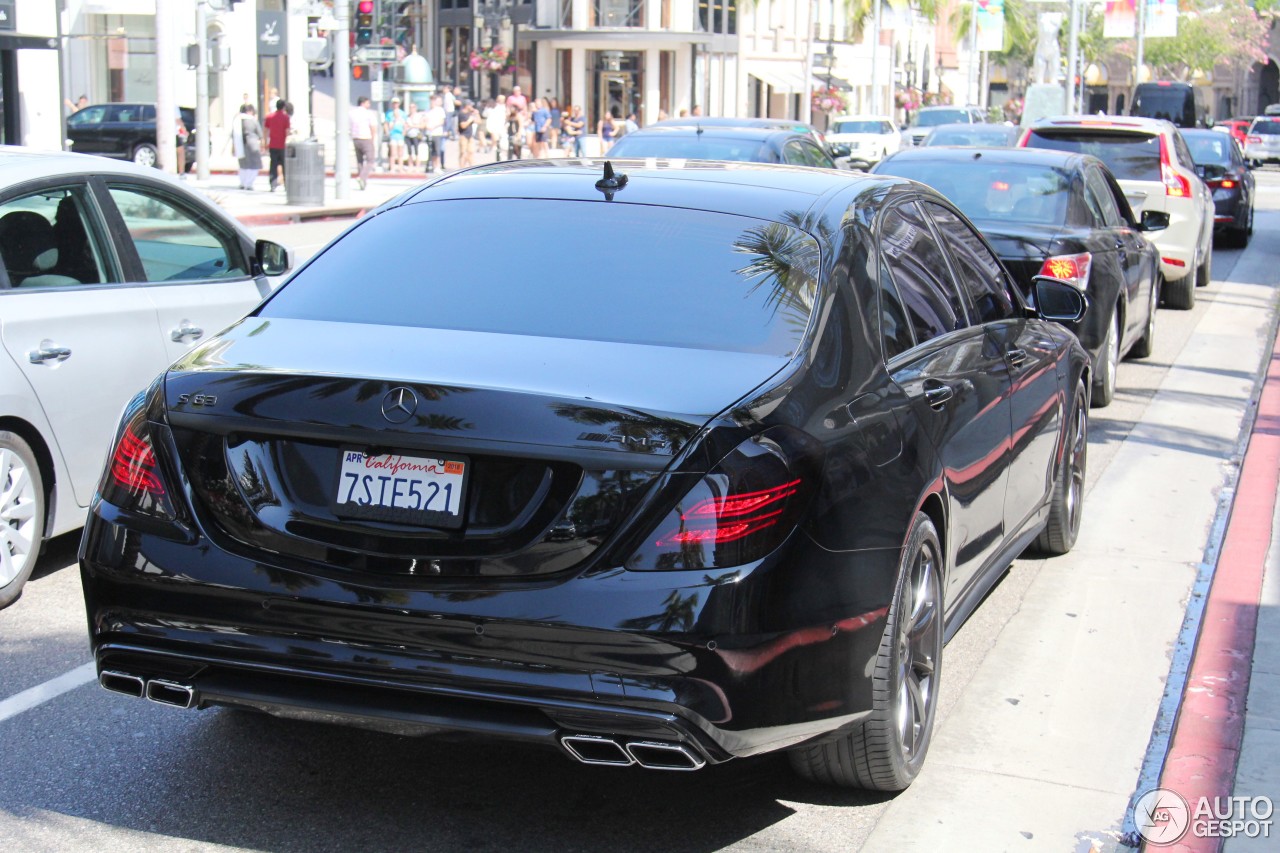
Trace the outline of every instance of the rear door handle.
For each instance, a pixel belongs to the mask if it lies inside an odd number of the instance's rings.
[[[192,326],[189,321],[184,319],[179,326],[171,331],[171,339],[175,342],[180,342],[189,335],[193,340],[197,340],[203,336],[203,330],[198,327]]]
[[[1011,348],[1006,351],[1006,358],[1010,365],[1016,367],[1022,365],[1027,359],[1027,354],[1025,350],[1021,348]]]
[[[954,396],[954,389],[950,386],[930,379],[924,386],[924,395],[930,407],[936,411],[941,411]]]
[[[47,340],[41,342],[39,349],[33,350],[28,353],[30,364],[41,364],[53,360],[61,363],[71,356],[72,352],[70,348],[58,346]]]

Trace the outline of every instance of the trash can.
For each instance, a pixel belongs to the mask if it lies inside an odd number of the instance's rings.
[[[299,204],[322,205],[324,201],[324,182],[325,174],[323,158],[323,146],[316,138],[296,141],[288,141],[286,146],[285,167],[286,201],[289,205]]]

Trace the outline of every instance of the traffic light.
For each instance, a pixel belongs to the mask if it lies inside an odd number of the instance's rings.
[[[353,80],[364,80],[369,78],[369,69],[367,65],[359,64],[354,64],[350,66]]]
[[[373,43],[374,29],[374,12],[375,4],[374,0],[357,0],[356,7],[355,34],[355,42],[357,46],[369,45]]]

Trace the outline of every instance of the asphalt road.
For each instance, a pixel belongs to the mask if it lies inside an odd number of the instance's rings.
[[[0,615],[0,847],[14,851],[251,849],[288,851],[422,849],[598,851],[605,850],[854,850],[863,845],[891,800],[883,795],[832,790],[798,781],[780,756],[743,760],[687,774],[582,767],[547,749],[521,745],[407,738],[222,710],[182,711],[112,694],[84,683],[21,711],[9,700],[89,662],[75,551],[78,537],[70,534],[51,542],[22,598]],[[1214,279],[1192,312],[1160,310],[1155,352],[1149,359],[1122,363],[1116,400],[1109,408],[1092,412],[1089,484],[1102,476],[1124,439],[1142,422],[1153,396],[1241,256],[1252,250],[1215,252]],[[946,649],[939,729],[946,732],[948,716],[1041,570],[1042,561],[1020,560]],[[262,236],[288,243],[305,256],[317,250],[347,223],[320,223],[259,229]],[[1257,242],[1280,240],[1280,172],[1261,172]],[[990,849],[979,839],[957,839],[955,849]],[[1043,840],[1053,849],[1072,849],[1072,839]]]

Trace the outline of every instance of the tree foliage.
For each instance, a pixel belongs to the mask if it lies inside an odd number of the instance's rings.
[[[1216,64],[1265,62],[1270,23],[1265,21],[1243,0],[1183,0],[1180,6],[1177,37],[1149,38],[1144,43],[1144,59],[1156,71],[1156,76],[1187,80],[1196,71],[1211,72]]]

